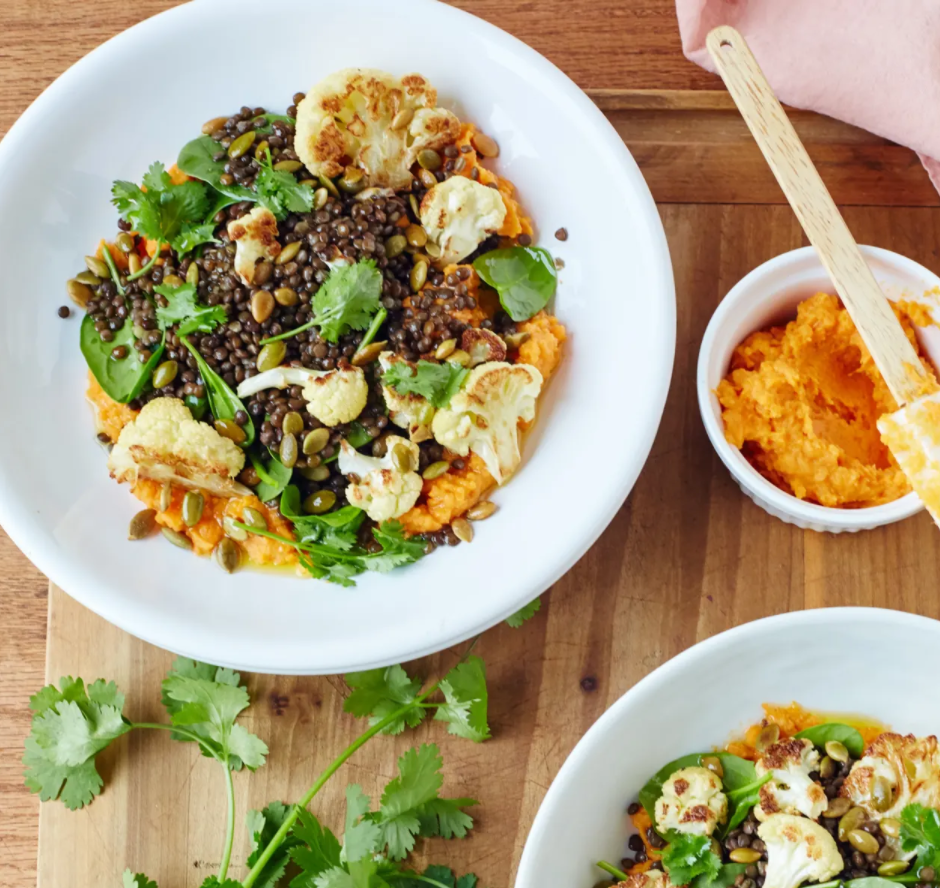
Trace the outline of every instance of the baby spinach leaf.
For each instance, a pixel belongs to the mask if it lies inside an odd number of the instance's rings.
[[[125,324],[120,330],[116,331],[112,342],[104,342],[95,328],[93,316],[85,315],[80,330],[80,348],[88,366],[95,378],[109,397],[120,403],[128,403],[140,395],[150,382],[152,374],[162,355],[164,348],[162,341],[146,363],[141,363],[133,346],[134,336],[130,322]],[[111,352],[118,346],[124,346],[129,351],[124,359],[112,359]]]
[[[543,248],[518,246],[491,251],[477,258],[472,264],[485,283],[497,290],[503,308],[514,321],[525,321],[543,309],[554,293],[557,285],[557,277],[553,260],[550,254]]]
[[[201,398],[191,395],[186,395],[183,399],[184,403],[191,413],[194,419],[201,420],[205,415],[208,409],[208,400],[205,396]]]
[[[249,457],[252,464],[261,481],[255,489],[255,494],[262,502],[266,503],[278,498],[289,484],[292,477],[292,469],[285,466],[272,453],[270,462],[265,464],[251,451]]]
[[[846,888],[897,888],[898,884],[911,883],[919,881],[914,873],[908,872],[901,876],[888,878],[875,876],[850,880],[843,882],[839,880],[823,883],[812,888],[838,888],[842,886]]]
[[[211,185],[214,189],[227,197],[232,198],[232,202],[247,201],[257,202],[258,196],[255,192],[243,186],[236,184],[222,184],[221,177],[224,173],[224,161],[216,161],[212,158],[221,150],[220,145],[208,136],[201,136],[185,145],[178,156],[177,167],[187,175]]]
[[[352,549],[357,543],[357,532],[365,516],[363,511],[351,505],[320,515],[304,514],[301,509],[301,499],[299,489],[293,485],[287,485],[281,495],[280,508],[281,514],[293,523],[295,536],[299,541],[316,543],[342,550]]]
[[[837,741],[842,743],[854,758],[858,758],[862,756],[864,749],[864,741],[860,732],[855,728],[842,723],[827,723],[808,728],[796,734],[795,737],[810,740],[817,748],[824,748],[826,742]]]
[[[209,407],[214,418],[234,421],[235,416],[238,411],[243,411],[247,414],[245,406],[224,380],[211,368],[199,352],[183,334],[180,339],[194,357],[205,385]],[[254,425],[249,414],[247,423],[242,427],[247,435],[241,446],[247,448],[252,444],[255,438],[255,432]]]
[[[772,777],[772,773],[767,773],[753,782],[734,790],[729,790],[727,794],[729,809],[729,817],[727,823],[722,829],[721,834],[726,835],[746,819],[749,812],[759,801],[759,793],[760,787],[769,782]]]

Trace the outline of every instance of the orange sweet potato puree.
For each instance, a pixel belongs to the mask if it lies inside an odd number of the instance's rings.
[[[879,434],[875,423],[881,415],[898,409],[849,316],[836,295],[818,293],[799,304],[797,318],[789,324],[754,333],[734,350],[729,373],[716,389],[727,438],[763,476],[783,490],[805,500],[830,507],[859,508],[890,502],[910,492],[909,484]],[[919,348],[910,318],[897,306],[894,310],[933,380],[933,373]]]
[[[95,422],[97,432],[106,434],[111,442],[116,442],[122,428],[136,418],[137,412],[126,405],[113,401],[104,391],[89,369],[87,376],[89,384],[85,395],[95,411]]]

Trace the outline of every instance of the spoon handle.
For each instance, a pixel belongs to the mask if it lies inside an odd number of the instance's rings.
[[[851,233],[742,35],[732,27],[722,26],[711,31],[707,39],[707,47],[726,86],[808,237],[819,256],[892,394],[901,406],[937,388],[925,372],[917,355],[862,255]]]

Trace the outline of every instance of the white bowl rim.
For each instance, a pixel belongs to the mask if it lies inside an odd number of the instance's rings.
[[[827,525],[842,530],[867,529],[900,521],[919,513],[924,507],[917,494],[912,492],[886,504],[856,509],[840,509],[803,501],[777,487],[755,470],[725,438],[723,427],[712,411],[709,400],[712,393],[708,383],[708,365],[719,331],[744,299],[748,298],[748,289],[766,275],[783,266],[797,263],[811,257],[819,261],[814,247],[806,246],[783,253],[754,268],[733,286],[718,305],[709,322],[701,343],[697,367],[696,384],[700,413],[709,439],[724,464],[738,483],[747,488],[760,499],[766,500],[775,508],[806,524]],[[863,254],[924,277],[938,279],[933,272],[908,257],[887,249],[866,245],[858,245]]]
[[[209,652],[202,628],[153,614],[146,624],[134,617],[135,606],[129,599],[103,599],[95,589],[98,578],[90,571],[78,570],[44,541],[28,505],[9,495],[4,471],[0,467],[0,524],[17,546],[55,584],[108,621],[143,640],[185,656],[210,659],[220,665],[258,672],[289,674],[332,674],[380,667],[436,653],[493,627],[550,587],[588,551],[621,508],[647,460],[660,426],[671,379],[675,353],[676,329],[675,283],[668,244],[656,204],[632,154],[598,107],[557,66],[517,38],[477,16],[435,0],[407,0],[413,6],[427,8],[461,26],[471,26],[518,57],[537,66],[554,89],[559,101],[566,101],[579,112],[597,121],[598,145],[617,159],[635,194],[634,211],[645,221],[653,251],[650,268],[662,285],[660,360],[646,379],[656,407],[655,419],[637,439],[637,445],[607,488],[605,506],[578,524],[579,530],[561,557],[533,567],[524,592],[506,600],[502,610],[471,626],[465,624],[446,637],[404,647],[394,639],[367,652],[368,659],[329,663],[300,661],[293,649],[284,652],[275,639],[260,643],[247,661],[217,642]],[[203,0],[170,8],[140,22],[104,42],[68,68],[33,101],[0,142],[0,167],[9,162],[22,147],[33,120],[47,112],[57,100],[68,95],[73,82],[86,70],[120,49],[123,43],[154,22],[181,19],[214,5],[230,13],[238,6],[255,8],[254,0]]]
[[[541,835],[547,828],[555,807],[555,799],[566,791],[570,782],[577,778],[582,762],[593,756],[595,744],[615,726],[634,699],[649,687],[667,683],[673,675],[691,663],[707,660],[712,651],[744,636],[752,636],[756,639],[772,636],[782,627],[786,628],[846,623],[888,625],[902,629],[917,626],[923,628],[931,627],[940,641],[940,621],[924,616],[888,608],[868,607],[825,607],[768,616],[728,629],[700,641],[671,658],[638,681],[611,705],[584,734],[572,750],[553,780],[540,805],[525,844],[514,884],[516,888],[527,888],[531,868],[541,840]],[[625,787],[625,799],[631,790]]]

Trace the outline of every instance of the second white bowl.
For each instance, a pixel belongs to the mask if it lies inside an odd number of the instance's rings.
[[[914,492],[887,504],[862,509],[837,509],[803,501],[777,487],[757,472],[737,448],[730,444],[725,437],[720,405],[714,392],[727,373],[734,349],[751,333],[793,320],[800,302],[817,292],[835,292],[832,283],[813,247],[805,247],[781,255],[755,268],[730,290],[714,313],[704,335],[700,350],[697,371],[697,394],[702,418],[712,445],[745,494],[771,515],[805,529],[834,532],[866,530],[901,520],[919,512],[924,506]],[[940,287],[940,278],[913,260],[884,249],[862,245],[862,251],[876,279],[889,298],[919,301],[926,291]],[[917,328],[917,335],[922,347],[935,367],[940,367],[940,328]]]

